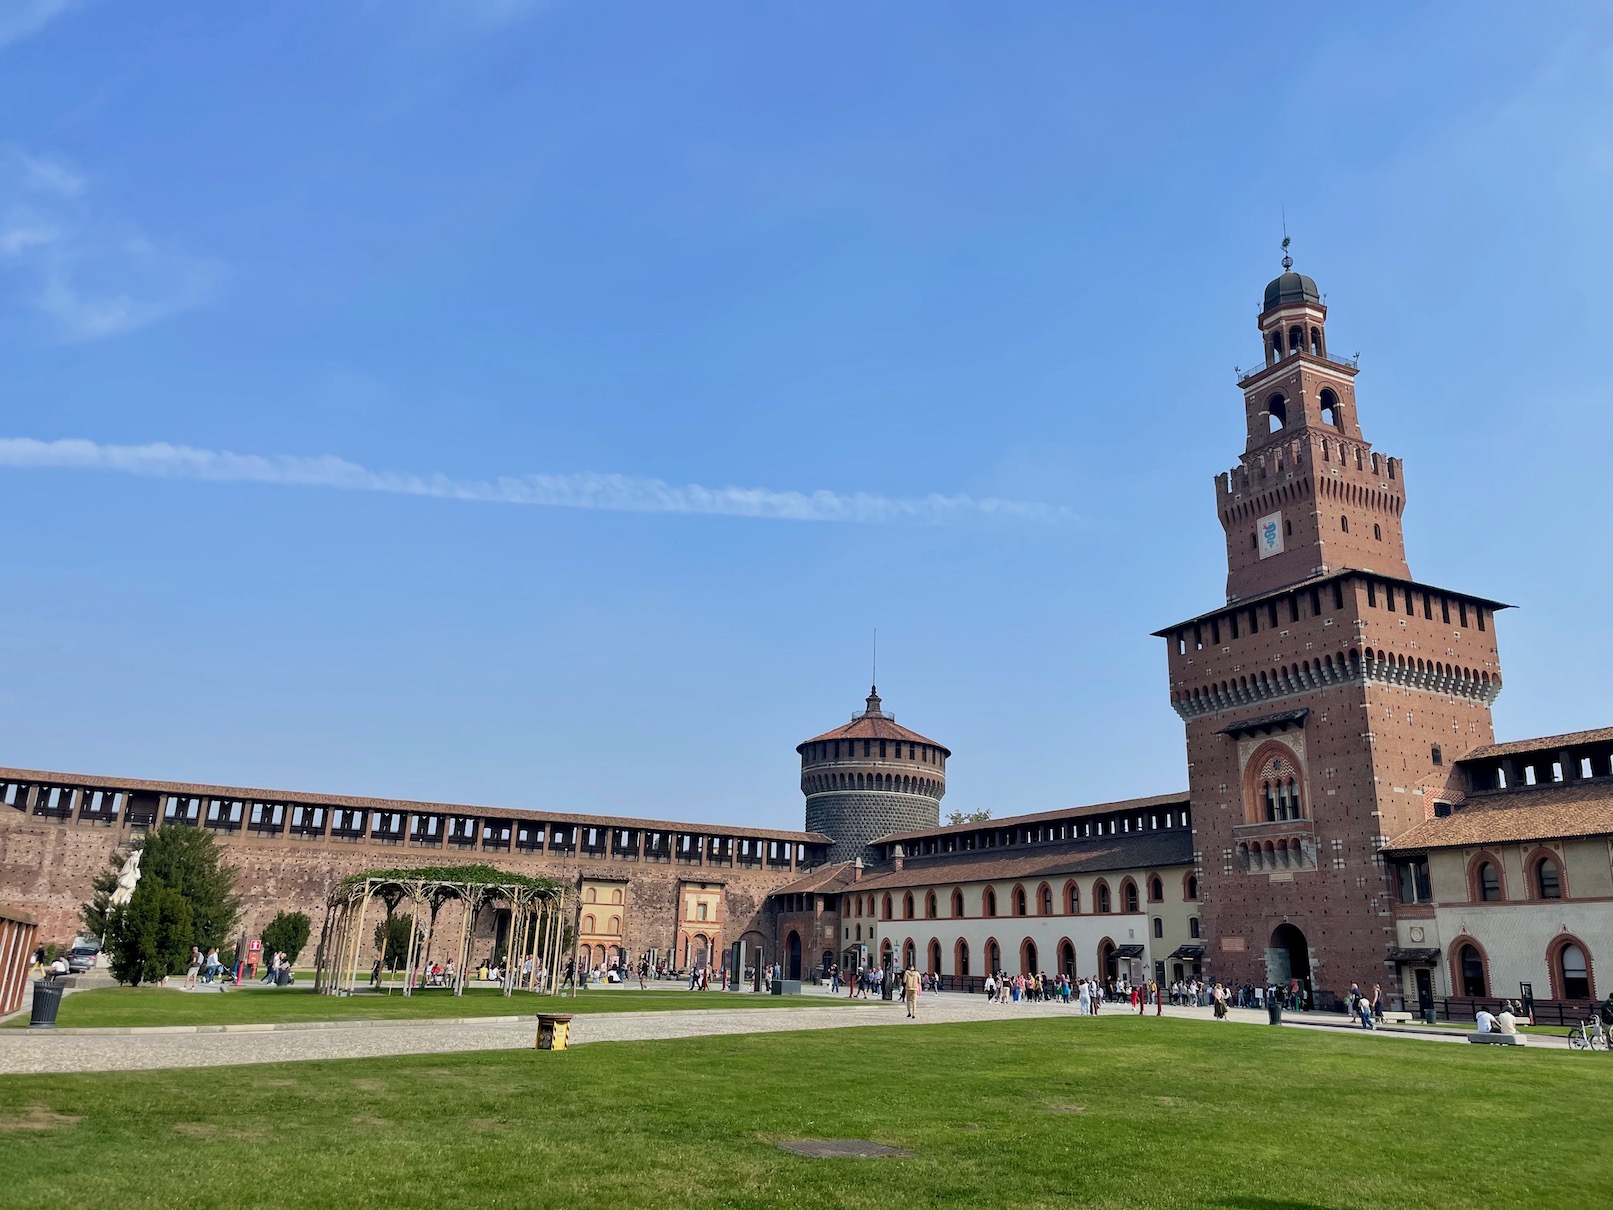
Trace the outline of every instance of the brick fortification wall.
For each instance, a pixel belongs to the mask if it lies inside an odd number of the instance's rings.
[[[512,872],[574,883],[577,875],[627,881],[629,891],[622,944],[634,955],[653,948],[664,954],[678,950],[679,886],[689,883],[723,886],[723,943],[749,933],[773,938],[767,900],[768,892],[798,876],[791,868],[750,869],[669,863],[633,863],[545,854],[426,851],[394,845],[216,833],[227,860],[238,870],[237,889],[243,900],[242,928],[253,937],[281,910],[308,913],[316,940],[324,918],[324,900],[331,887],[343,877],[369,869],[484,862]],[[125,828],[35,817],[0,807],[0,900],[16,903],[40,917],[39,941],[67,943],[82,929],[78,910],[91,896],[93,878],[107,869],[115,852],[132,834]],[[445,916],[438,928],[449,927]]]

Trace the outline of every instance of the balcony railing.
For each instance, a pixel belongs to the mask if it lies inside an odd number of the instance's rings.
[[[1298,357],[1306,357],[1358,371],[1359,354],[1348,358],[1327,354],[1318,354],[1305,351],[1301,351],[1283,357],[1268,364],[1262,364],[1247,370],[1236,368],[1239,385],[1257,376],[1287,363]]]

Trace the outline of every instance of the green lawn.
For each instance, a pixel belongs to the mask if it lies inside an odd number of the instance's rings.
[[[443,990],[420,990],[410,997],[369,993],[345,997],[314,995],[310,985],[279,989],[245,987],[221,993],[191,993],[159,988],[104,988],[74,992],[63,998],[57,1023],[60,1028],[281,1023],[362,1019],[414,1019],[535,1014],[541,1012],[616,1012],[723,1008],[836,1007],[848,1001],[828,996],[779,996],[715,992],[611,990],[585,991],[577,997],[541,996],[525,991],[504,998],[496,989],[469,989],[458,998]],[[11,1028],[26,1027],[26,1014],[8,1023]]]
[[[525,1051],[97,1075],[0,1078],[5,1204],[30,1207],[135,1206],[561,1206],[1106,1207],[1298,1210],[1605,1206],[1613,1181],[1613,1150],[1598,1122],[1613,1081],[1607,1056],[1366,1038],[1116,1014],[1112,1017],[886,1027],[582,1046],[564,1053]],[[909,1160],[814,1160],[778,1152],[775,1139],[864,1138],[913,1150]]]

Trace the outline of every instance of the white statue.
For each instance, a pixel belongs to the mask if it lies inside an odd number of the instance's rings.
[[[128,903],[140,878],[140,864],[142,851],[135,848],[124,862],[118,875],[117,884],[110,897],[110,906],[121,906]]]

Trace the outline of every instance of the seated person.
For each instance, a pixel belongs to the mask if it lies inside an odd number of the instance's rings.
[[[1503,1005],[1502,1010],[1496,1017],[1497,1024],[1501,1033],[1515,1036],[1518,1032],[1515,1012],[1517,1005],[1509,1003]]]
[[[69,975],[69,965],[65,956],[59,954],[50,964],[44,975],[45,980],[50,981]]]
[[[1482,1034],[1498,1032],[1498,1019],[1486,1009],[1479,1009],[1476,1014],[1477,1027],[1476,1032]]]

